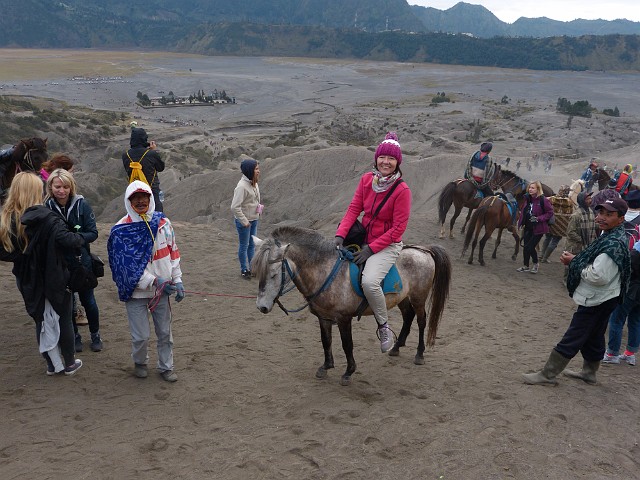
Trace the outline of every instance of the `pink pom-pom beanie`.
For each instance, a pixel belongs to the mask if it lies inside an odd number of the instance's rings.
[[[388,155],[394,157],[397,161],[399,166],[402,162],[402,154],[401,147],[398,141],[398,135],[394,132],[390,132],[386,134],[385,139],[377,148],[375,154],[375,161],[377,162],[378,157],[382,155]]]

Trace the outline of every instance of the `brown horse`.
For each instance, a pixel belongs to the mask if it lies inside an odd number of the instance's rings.
[[[520,177],[516,174],[508,170],[503,169],[499,166],[496,167],[496,179],[495,181],[498,187],[506,194],[511,193],[517,201],[519,206],[521,206],[524,195],[530,182],[527,180]],[[546,197],[550,197],[554,195],[554,191],[548,186],[542,183],[543,193]]]
[[[16,174],[21,171],[30,171],[39,172],[43,163],[47,160],[48,156],[47,149],[47,138],[44,139],[36,137],[21,140],[10,149],[0,152],[0,198],[4,199],[13,179]]]
[[[322,345],[324,352],[324,362],[316,372],[316,378],[325,378],[329,369],[335,368],[331,347],[332,343],[332,324],[337,323],[343,348],[347,361],[347,368],[341,379],[341,385],[349,385],[356,366],[353,354],[352,318],[359,315],[359,308],[362,300],[352,288],[348,263],[343,254],[336,249],[334,244],[312,230],[289,226],[274,229],[271,237],[264,240],[253,237],[257,248],[250,268],[260,282],[256,305],[261,312],[268,314],[276,303],[287,313],[281,302],[282,296],[293,288],[289,286],[290,282],[303,294],[307,303],[302,307],[292,311],[299,311],[308,306],[311,312],[319,319]],[[426,345],[434,346],[438,327],[449,292],[451,277],[451,261],[444,248],[437,246],[426,247],[404,246],[398,258],[396,264],[402,283],[397,292],[386,294],[387,308],[398,306],[404,319],[402,329],[389,355],[398,356],[400,347],[404,346],[413,321],[416,316],[419,329],[419,341],[414,363],[423,364],[425,347],[424,334],[427,327],[427,303],[429,299],[429,319]],[[372,315],[371,309],[367,307],[362,314]]]
[[[485,233],[480,242],[478,257],[479,263],[483,266],[485,265],[483,254],[484,246],[496,228],[499,229],[492,257],[494,260],[496,257],[497,249],[501,242],[501,237],[502,233],[505,228],[511,233],[515,241],[515,250],[512,256],[512,261],[516,259],[519,249],[519,238],[508,203],[497,195],[483,199],[479,207],[474,212],[470,221],[470,227],[466,233],[464,245],[461,256],[465,255],[475,230],[475,236],[473,240],[471,253],[468,260],[469,265],[473,263],[473,258],[475,249],[481,229],[484,227]],[[515,200],[512,208],[516,209]]]
[[[597,180],[599,190],[604,190],[610,188],[609,183],[611,178],[607,171],[602,169],[598,169],[598,173]],[[638,185],[633,183],[629,186],[629,190],[636,190],[640,189]]]
[[[477,208],[481,202],[482,198],[476,196],[478,190],[474,183],[469,180],[463,179],[457,179],[446,184],[440,194],[438,202],[439,221],[441,226],[440,234],[440,238],[445,238],[445,229],[444,224],[446,220],[446,215],[453,203],[455,210],[450,222],[449,238],[454,238],[453,229],[456,220],[464,207],[468,208],[467,218],[460,232],[464,233],[473,210]],[[492,176],[489,181],[491,189],[494,189],[496,180],[498,176],[498,168],[496,167]]]

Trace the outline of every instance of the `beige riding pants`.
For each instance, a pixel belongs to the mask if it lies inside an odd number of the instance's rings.
[[[362,289],[378,324],[382,325],[386,323],[388,319],[388,315],[386,303],[381,284],[384,278],[396,261],[404,244],[400,242],[389,245],[384,249],[372,255],[367,261],[364,268],[362,276]]]

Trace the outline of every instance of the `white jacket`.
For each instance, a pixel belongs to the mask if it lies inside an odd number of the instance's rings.
[[[259,218],[259,214],[257,210],[260,202],[260,193],[258,185],[252,186],[251,180],[243,175],[234,190],[234,195],[231,204],[231,209],[235,218],[241,222],[244,226],[248,226],[250,222]]]
[[[621,278],[619,269],[617,265],[609,255],[602,253],[596,257],[592,263],[582,270],[581,275],[581,280],[576,289],[572,298],[576,304],[587,307],[597,306],[612,298],[619,296],[621,288]]]

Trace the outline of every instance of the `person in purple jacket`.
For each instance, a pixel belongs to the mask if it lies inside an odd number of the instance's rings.
[[[402,151],[395,132],[389,132],[377,148],[374,157],[373,169],[362,176],[349,206],[335,234],[335,243],[337,248],[341,248],[348,232],[360,214],[364,212],[362,222],[367,231],[365,242],[361,250],[354,255],[354,260],[357,265],[365,264],[362,273],[362,289],[377,322],[378,326],[377,332],[383,354],[393,347],[393,334],[387,323],[388,315],[385,297],[380,284],[396,261],[403,247],[402,236],[406,229],[411,209],[411,191],[401,178]],[[377,214],[373,214],[389,192],[389,197]]]
[[[548,221],[553,214],[553,208],[550,202],[543,194],[542,186],[540,181],[534,181],[529,183],[520,212],[518,227],[524,226],[524,232],[522,238],[524,243],[523,250],[523,266],[517,269],[518,272],[529,272],[537,275],[539,268],[539,263],[536,248],[543,235],[549,232]],[[533,267],[529,267],[530,260],[533,260]]]

